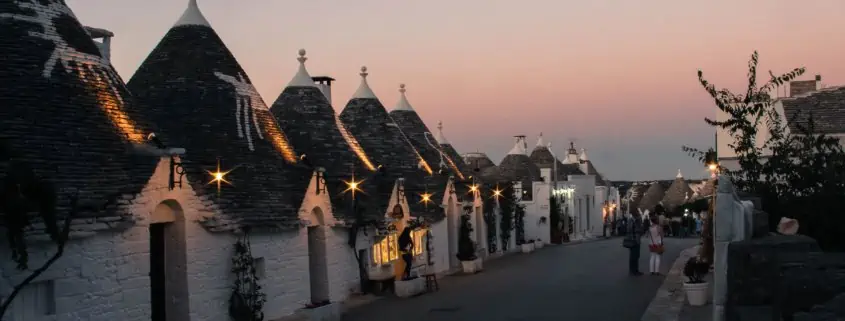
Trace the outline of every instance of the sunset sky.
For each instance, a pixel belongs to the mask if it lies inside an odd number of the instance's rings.
[[[680,151],[683,144],[706,148],[712,145],[714,131],[703,123],[703,117],[715,115],[715,106],[697,82],[696,69],[703,69],[705,76],[719,87],[743,89],[747,60],[754,49],[760,51],[761,69],[782,72],[801,66],[808,67],[804,80],[821,73],[824,85],[845,85],[845,49],[841,37],[845,0],[718,0],[714,1],[546,0],[439,0],[417,1],[373,0],[198,0],[204,14],[238,60],[269,105],[295,73],[297,49],[308,50],[308,69],[313,76],[328,75],[338,79],[333,86],[333,103],[338,113],[358,86],[360,65],[369,67],[369,84],[389,110],[397,103],[399,83],[407,84],[407,98],[433,131],[441,119],[447,136],[460,152],[484,151],[497,163],[513,145],[513,135],[527,135],[532,148],[541,130],[560,156],[570,140],[586,150],[600,172],[612,180],[673,178],[679,167],[689,179],[703,177],[704,167]],[[139,65],[183,12],[189,0],[66,0],[83,24],[113,30],[112,62],[127,82]]]

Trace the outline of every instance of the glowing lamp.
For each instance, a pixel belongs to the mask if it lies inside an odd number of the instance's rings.
[[[715,172],[717,170],[718,166],[717,164],[713,163],[712,163],[708,165],[709,170]]]
[[[476,192],[478,190],[478,186],[474,184],[470,186],[470,191],[472,192]]]
[[[431,201],[432,194],[428,193],[422,193],[424,194],[420,194],[421,198],[421,202],[426,203],[426,204]]]
[[[348,181],[344,181],[345,184],[346,182],[347,188],[344,192],[351,192],[354,199],[354,197],[356,192],[361,190],[360,189],[360,184],[364,181],[356,181],[355,177],[354,176]]]
[[[225,176],[232,171],[221,171],[220,167],[220,163],[218,159],[217,167],[215,171],[206,171],[212,178],[208,184],[215,184],[216,182],[218,193],[220,192],[222,183],[231,184],[230,182],[226,180]]]
[[[498,189],[494,189],[496,190],[493,190],[493,196],[496,198],[500,197],[501,195],[502,197],[502,191]]]

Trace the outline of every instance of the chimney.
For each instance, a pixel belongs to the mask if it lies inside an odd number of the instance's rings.
[[[312,79],[320,90],[324,95],[328,101],[330,105],[332,105],[331,90],[331,85],[336,79],[326,76],[318,76],[316,77],[312,77]]]
[[[821,75],[816,75],[814,80],[797,80],[789,82],[789,97],[793,97],[810,93],[817,91],[821,89]]]
[[[84,29],[90,36],[94,41],[98,48],[103,58],[110,61],[110,48],[111,38],[115,36],[112,32],[105,29],[91,27],[85,26]],[[100,42],[96,40],[101,39]]]

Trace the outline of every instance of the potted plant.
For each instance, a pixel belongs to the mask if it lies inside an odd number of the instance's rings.
[[[535,248],[535,242],[531,241],[529,242],[525,240],[521,240],[517,239],[517,245],[520,246],[521,252],[524,253],[531,253]]]
[[[535,250],[536,249],[538,249],[543,248],[544,244],[544,242],[540,239],[539,238],[534,241]]]
[[[709,271],[709,263],[703,261],[696,257],[691,257],[686,263],[683,270],[684,274],[688,279],[684,284],[685,293],[689,303],[692,306],[701,306],[707,304],[708,292],[708,284],[704,279]]]
[[[476,253],[476,247],[470,236],[473,230],[470,221],[470,217],[467,213],[461,216],[461,222],[459,232],[457,257],[461,262],[464,273],[475,273],[477,270],[478,262],[475,261],[479,259]]]

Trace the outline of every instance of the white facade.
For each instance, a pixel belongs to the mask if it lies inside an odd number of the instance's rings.
[[[169,159],[163,157],[147,186],[129,205],[137,220],[134,226],[122,232],[101,232],[85,238],[71,240],[66,246],[64,255],[49,269],[25,289],[15,300],[7,317],[9,321],[70,320],[150,320],[151,293],[149,228],[152,223],[172,222],[184,227],[185,264],[174,268],[186,270],[187,294],[181,298],[187,301],[190,320],[229,321],[228,308],[234,277],[230,271],[237,236],[229,233],[210,233],[197,222],[214,214],[209,201],[198,198],[189,183],[170,191],[168,187]],[[311,286],[309,266],[308,227],[304,226],[297,230],[275,233],[251,233],[249,238],[263,291],[268,298],[263,311],[268,319],[276,319],[293,313],[310,302]],[[335,227],[327,192],[317,194],[315,174],[300,210],[300,218],[304,223],[325,230],[327,278],[324,283],[332,302],[342,301],[359,288],[358,263],[347,242],[348,229]],[[439,271],[448,271],[449,238],[444,219],[432,226],[435,267]],[[28,276],[30,272],[18,272],[10,260],[3,260],[0,271],[0,296],[9,295],[13,286]],[[31,244],[29,266],[36,269],[56,251],[53,246]],[[361,259],[371,261],[372,233],[358,233],[357,250],[368,249],[369,256]],[[0,255],[10,257],[9,247],[0,247]],[[407,201],[402,206],[407,212]]]

